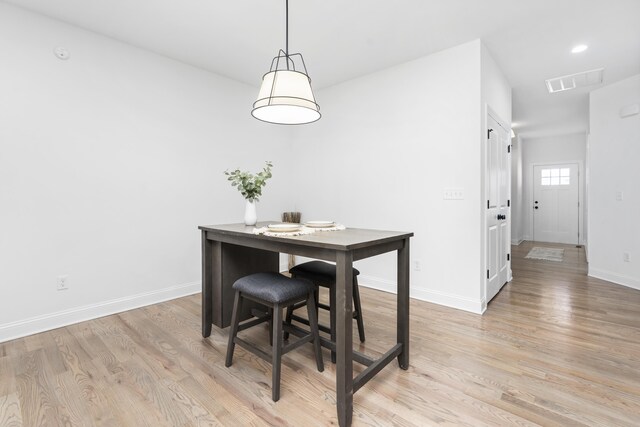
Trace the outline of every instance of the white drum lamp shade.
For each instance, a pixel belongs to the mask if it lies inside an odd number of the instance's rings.
[[[257,99],[253,105],[252,115],[258,119],[270,123],[291,125],[296,124],[305,124],[317,121],[321,116],[318,105],[315,100],[308,75],[300,71],[288,70],[274,70],[265,74]]]
[[[286,20],[286,45],[285,50],[280,49],[277,56],[273,58],[270,69],[264,76],[257,99],[253,105],[252,114],[255,118],[268,123],[291,125],[312,123],[320,119],[321,115],[311,87],[311,83],[303,57],[300,53],[289,54],[289,18],[288,0],[285,0]]]

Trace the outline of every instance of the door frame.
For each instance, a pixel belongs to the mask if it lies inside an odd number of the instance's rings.
[[[534,240],[534,220],[533,216],[534,194],[535,181],[534,180],[534,171],[536,166],[549,166],[567,164],[577,164],[578,168],[578,214],[578,232],[579,234],[578,245],[585,245],[584,236],[584,215],[585,211],[584,198],[584,187],[583,183],[584,163],[582,160],[568,160],[566,161],[542,162],[533,162],[529,163],[528,172],[530,195],[529,193],[528,202],[529,206],[527,209],[529,221],[529,228],[528,233],[532,241]]]
[[[483,113],[481,135],[481,157],[482,161],[481,168],[480,193],[482,196],[480,207],[482,220],[481,227],[481,246],[482,262],[481,269],[479,273],[481,278],[481,313],[485,312],[488,304],[487,297],[487,285],[486,272],[488,263],[487,242],[487,216],[488,212],[486,208],[487,192],[486,184],[487,150],[486,146],[487,142],[488,121],[490,115],[506,132],[510,139],[511,128],[509,124],[505,121],[485,102]],[[511,176],[512,172],[511,163],[511,156],[507,164],[507,176],[506,180],[507,184],[508,199],[512,202],[511,191]],[[511,226],[512,222],[511,217],[512,209],[509,205],[507,217],[507,231],[509,234],[507,241],[511,243]],[[512,280],[511,260],[508,260],[507,282]],[[510,247],[508,252],[511,253]]]

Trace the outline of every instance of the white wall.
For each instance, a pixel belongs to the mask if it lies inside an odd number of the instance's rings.
[[[297,206],[305,219],[333,219],[352,227],[415,231],[411,249],[412,269],[411,296],[475,312],[482,311],[481,223],[479,209],[481,202],[481,88],[480,67],[481,43],[475,41],[319,91],[317,97],[323,108],[323,117],[314,128],[296,127],[294,137],[295,172],[299,184]],[[362,273],[361,284],[383,289],[395,289],[395,258],[391,254],[357,263]],[[464,188],[465,200],[443,201],[443,190],[448,187]]]
[[[258,90],[181,63],[0,3],[0,236],[0,341],[71,322],[200,290],[200,238],[197,225],[242,221],[244,200],[227,182],[221,172],[232,167],[259,169],[265,159],[275,161],[274,178],[268,184],[258,210],[260,218],[277,218],[281,211],[293,208],[293,200],[288,196],[290,135],[284,128],[263,124],[250,117],[250,107]],[[53,48],[60,45],[69,49],[72,57],[65,62],[54,57]],[[56,291],[56,277],[67,273],[69,291]]]
[[[523,141],[522,148],[523,174],[523,228],[525,241],[534,239],[532,210],[533,202],[533,169],[535,164],[557,164],[576,161],[580,168],[580,222],[579,226],[581,243],[585,243],[583,239],[585,234],[584,213],[586,206],[584,202],[586,146],[586,136],[583,132],[575,134],[560,135],[542,138],[528,138]]]
[[[512,116],[512,104],[511,87],[508,81],[484,44],[481,44],[481,100],[483,107],[488,106],[502,123],[508,126],[510,135]],[[485,140],[486,131],[486,127],[482,131],[482,140]],[[482,114],[484,120],[485,116],[483,109]]]
[[[261,219],[277,218],[282,210],[301,209],[305,219],[331,218],[352,226],[416,231],[412,246],[412,296],[476,312],[482,311],[481,192],[483,108],[483,91],[492,85],[493,78],[481,80],[483,49],[479,40],[318,92],[324,115],[320,123],[295,129],[265,125],[248,114],[257,89],[56,21],[0,3],[0,47],[3,53],[0,84],[0,341],[199,291],[200,271],[200,236],[197,225],[240,221],[244,206],[241,196],[226,183],[222,171],[233,166],[257,170],[267,158],[275,162],[275,170],[258,210]],[[395,260],[392,255],[361,263],[363,283],[386,289],[395,288]],[[446,187],[464,188],[465,200],[444,202],[441,194]],[[72,58],[62,62],[52,54],[55,46],[68,47]],[[68,291],[55,290],[59,275],[68,275]]]
[[[585,168],[584,181],[585,185],[584,204],[584,225],[583,229],[584,233],[584,241],[585,257],[588,264],[590,259],[589,244],[589,224],[590,220],[589,215],[589,210],[590,202],[589,198],[590,190],[590,157],[591,153],[590,144],[590,135],[587,131],[586,142],[586,149]]]
[[[523,168],[522,145],[522,138],[517,134],[512,140],[511,187],[511,240],[512,244],[517,245],[521,243],[524,239],[524,211],[523,194],[524,190],[523,185]]]
[[[620,119],[619,112],[621,108],[633,104],[640,103],[640,74],[630,78],[591,92],[590,97],[589,181],[589,275],[635,288],[640,290],[640,168],[638,164],[640,157],[640,115]],[[630,253],[630,262],[623,262],[623,252]],[[622,192],[622,200],[618,200],[617,192]]]

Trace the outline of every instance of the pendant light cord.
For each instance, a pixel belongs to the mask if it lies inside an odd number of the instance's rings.
[[[286,49],[285,53],[287,57],[287,63],[288,61],[288,55],[289,57],[288,51],[289,53],[288,44],[288,35],[289,31],[288,18],[288,0],[284,0],[286,1],[286,46],[285,50]]]

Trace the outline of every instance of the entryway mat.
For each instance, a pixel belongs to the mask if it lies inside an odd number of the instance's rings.
[[[564,254],[564,249],[553,248],[539,247],[533,247],[529,252],[525,258],[530,259],[537,259],[558,262],[562,262]]]

